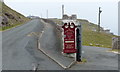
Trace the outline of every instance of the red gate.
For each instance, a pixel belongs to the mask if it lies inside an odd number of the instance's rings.
[[[64,48],[63,52],[66,53],[76,53],[76,49],[75,42],[76,44],[75,39],[75,29],[76,27],[74,23],[65,23],[62,27],[64,30]]]

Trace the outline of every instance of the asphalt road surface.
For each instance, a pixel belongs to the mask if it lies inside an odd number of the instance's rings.
[[[63,70],[63,68],[61,67],[37,49],[36,39],[30,34],[36,32],[40,32],[44,30],[44,25],[45,25],[41,20],[37,19],[36,19],[18,27],[14,28],[13,29],[2,32],[2,69],[5,70],[32,70],[36,67],[38,66],[39,70]],[[95,47],[83,46],[83,48],[84,52],[83,57],[87,59],[87,63],[83,64],[77,64],[73,66],[70,70],[104,70],[117,70],[118,60],[117,54],[105,52],[109,49],[105,48],[99,48]],[[54,47],[53,42],[57,42],[56,39],[52,39],[55,37],[50,37],[49,39],[45,40],[43,39],[45,44],[46,43],[46,47],[48,46],[52,46]],[[48,34],[56,32],[54,30],[54,29],[48,32],[50,33]],[[52,25],[47,25],[50,26],[51,28],[55,28],[56,27],[51,27]],[[55,51],[60,50],[62,49],[58,49]],[[49,42],[47,42],[48,40],[52,42]],[[54,43],[55,44],[57,43]]]
[[[83,51],[85,52],[81,55],[86,59],[87,59],[87,62],[84,64],[79,64],[79,63],[75,65],[71,68],[69,69],[72,70],[118,70],[118,54],[117,54],[110,52],[106,52],[111,49],[107,48],[103,48],[97,47],[87,46],[83,46]]]
[[[2,69],[5,70],[31,70],[35,69],[35,68],[39,63],[39,68],[44,69],[42,70],[53,69],[62,69],[62,68],[46,56],[44,54],[37,50],[37,49],[36,45],[32,44],[35,45],[32,47],[35,47],[36,48],[31,49],[33,48],[26,49],[26,44],[27,46],[29,39],[30,41],[31,36],[27,36],[32,32],[34,32],[34,28],[35,30],[38,26],[40,28],[38,28],[40,32],[43,30],[44,26],[44,24],[38,19],[35,20],[33,20],[23,25],[16,28],[14,28],[10,30],[2,32]],[[30,53],[31,52],[33,53]]]

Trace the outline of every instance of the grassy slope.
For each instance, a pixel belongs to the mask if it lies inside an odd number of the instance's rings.
[[[23,24],[29,20],[29,19],[24,16],[21,14],[12,9],[5,4],[3,3],[0,3],[1,4],[2,4],[2,15],[4,15],[4,13],[10,13],[11,14],[16,18],[20,17],[21,19],[21,21],[18,20],[17,22],[15,19],[9,19],[9,24],[12,26],[6,27],[2,27],[1,30],[5,30],[16,26],[22,24]]]
[[[82,44],[88,46],[90,46],[90,43],[94,44],[91,46],[103,47],[107,48],[111,48],[112,44],[112,37],[115,37],[112,35],[104,33],[99,33],[91,30],[94,28],[97,29],[97,25],[89,22],[86,20],[78,19],[78,21],[80,21],[82,25]],[[55,19],[52,20],[59,24],[59,23],[63,23],[59,21],[61,20]],[[100,45],[97,45],[98,44]]]
[[[100,47],[102,47],[111,48],[112,44],[112,37],[115,37],[113,35],[100,32],[100,33],[93,31],[92,32],[92,28],[98,29],[96,28],[99,27],[95,24],[91,23],[91,26],[90,23],[87,21],[83,20],[79,19],[79,20],[82,24],[83,30],[82,31],[82,35],[83,45],[85,45],[89,46],[91,42],[93,45],[93,46],[97,46],[98,45],[95,44],[100,44],[98,46]]]

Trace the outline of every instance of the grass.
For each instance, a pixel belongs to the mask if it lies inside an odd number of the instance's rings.
[[[89,46],[103,47],[107,48],[111,48],[112,46],[112,39],[114,36],[115,35],[108,34],[101,32],[97,32],[96,30],[96,32],[91,29],[96,29],[97,31],[98,27],[96,24],[92,23],[91,24],[88,20],[78,19],[78,22],[79,20],[82,25],[82,45]],[[53,21],[59,24],[62,23],[62,20],[60,23],[60,20],[58,19],[53,19]]]
[[[92,32],[92,28],[95,28],[97,31],[97,25],[93,24],[89,26],[90,23],[86,22],[88,23],[82,24],[83,29],[82,27],[82,42],[83,40],[82,44],[85,45],[90,46],[91,43],[93,45],[91,46],[103,47],[107,48],[111,48],[112,46],[112,37],[114,37],[114,35],[108,34],[101,32],[99,32],[95,31],[97,32],[93,31]]]
[[[78,64],[82,64],[87,62],[87,59],[86,58],[82,58],[82,61],[81,62],[77,62]]]
[[[83,63],[87,62],[87,59],[86,58],[82,58],[82,62],[85,62]]]
[[[111,48],[112,42],[112,38],[113,36],[108,34],[95,32],[89,30],[85,30],[83,29],[82,33],[82,37],[83,45],[85,45],[89,46],[91,42],[92,46],[96,46],[98,44],[100,45],[97,47],[102,47]]]
[[[17,23],[19,24],[9,25],[11,26],[0,27],[0,31],[4,31],[11,28],[24,24],[25,23]]]
[[[63,22],[59,19],[50,19],[52,20],[56,23],[61,25],[62,23]]]

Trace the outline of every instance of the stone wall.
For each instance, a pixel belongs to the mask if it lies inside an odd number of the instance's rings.
[[[113,37],[112,40],[112,49],[120,49],[120,36],[118,37]]]

